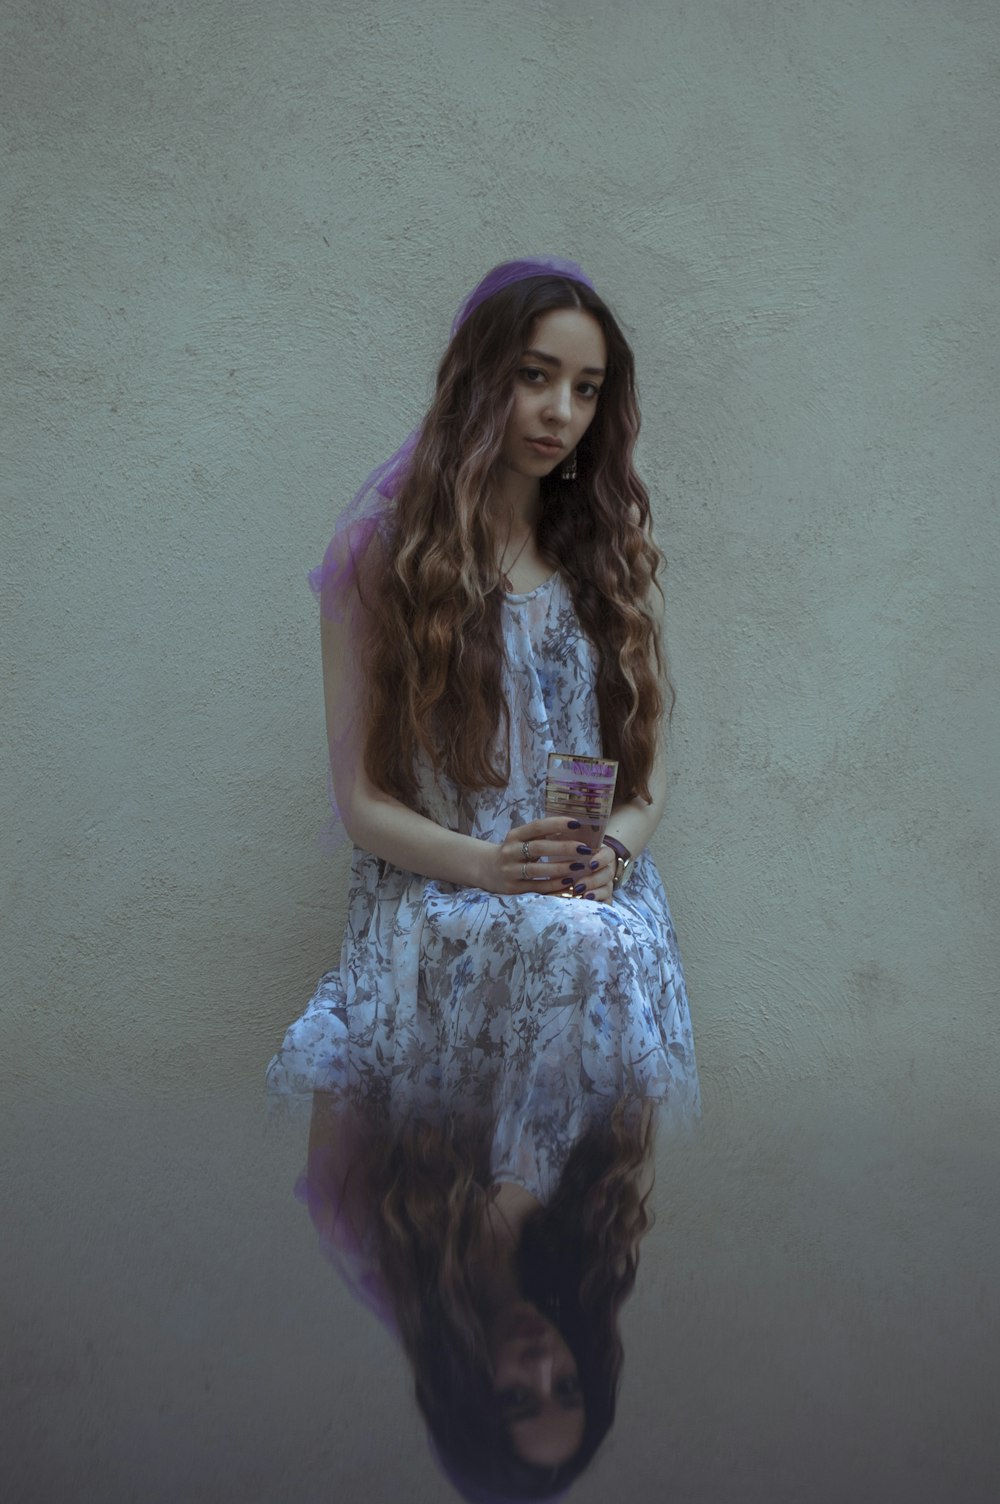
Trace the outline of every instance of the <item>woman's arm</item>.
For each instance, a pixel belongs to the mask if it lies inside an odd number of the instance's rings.
[[[538,892],[557,893],[570,881],[575,882],[581,873],[570,874],[570,862],[580,863],[576,834],[569,830],[565,818],[549,818],[512,830],[501,844],[479,839],[442,827],[373,785],[364,767],[361,714],[359,637],[347,621],[322,618],[321,634],[327,730],[335,798],[346,830],[354,844],[396,866],[428,878],[496,893]],[[527,880],[521,878],[524,841],[531,841],[531,859],[526,866]],[[544,868],[537,863],[542,854],[551,858]]]
[[[347,621],[321,618],[321,635],[327,732],[335,797],[346,831],[356,845],[395,865],[429,878],[475,887],[486,887],[489,843],[446,829],[408,808],[399,800],[373,786],[364,768],[359,686],[359,645]],[[360,605],[354,602],[352,614],[361,612]]]
[[[651,839],[661,820],[665,809],[667,784],[663,737],[659,735],[656,755],[650,778],[651,804],[639,797],[614,806],[605,833],[621,842],[633,856],[638,856]]]

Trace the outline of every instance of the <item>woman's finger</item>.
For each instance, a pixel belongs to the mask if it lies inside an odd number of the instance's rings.
[[[609,902],[613,901],[614,879],[617,861],[616,855],[612,849],[602,846],[589,865],[591,872],[585,896],[591,896],[598,901]]]
[[[590,862],[594,859],[578,856],[571,862],[562,861],[547,863],[521,861],[519,848],[509,853],[504,868],[511,891],[527,892],[576,894],[582,896],[591,877]]]
[[[516,873],[522,884],[539,883],[547,887],[567,881],[572,883],[589,882],[600,864],[598,858],[589,847],[580,845],[573,847],[550,847],[548,855],[537,852],[535,848],[529,848],[531,854],[528,860],[523,860],[523,851],[518,843],[505,849],[505,868],[509,874]]]
[[[590,832],[585,824],[560,817],[548,817],[512,829],[502,844],[502,860],[508,892],[555,894],[577,898],[590,896],[599,901],[611,901],[616,858],[610,848],[594,847],[587,842]]]
[[[586,865],[599,858],[599,853],[589,844],[575,840],[565,842],[537,841],[523,844],[527,846],[528,854],[526,859],[529,863],[562,864],[582,863]],[[511,848],[519,857],[523,855],[522,843],[513,843]]]
[[[587,826],[582,822],[559,816],[553,816],[530,822],[510,830],[507,839],[511,840],[529,842],[540,840],[575,841],[587,841],[596,834],[595,828]]]
[[[563,832],[561,838],[523,837],[513,831],[502,844],[506,855],[528,862],[545,862],[568,863],[580,860],[593,860],[599,856],[599,849],[595,847],[584,831]]]

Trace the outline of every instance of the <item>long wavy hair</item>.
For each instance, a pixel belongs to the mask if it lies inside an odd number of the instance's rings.
[[[494,1391],[487,1335],[488,1303],[479,1278],[487,1226],[491,1126],[462,1120],[412,1120],[394,1132],[376,1127],[351,1164],[352,1195],[366,1203],[377,1263],[403,1346],[413,1368],[416,1395],[439,1463],[459,1493],[473,1504],[557,1497],[588,1466],[613,1423],[623,1361],[617,1314],[636,1282],[640,1242],[652,1223],[647,1204],[652,1184],[653,1113],[650,1104],[622,1101],[573,1146],[550,1202],[528,1216],[516,1256],[522,1293],[558,1328],[576,1360],[585,1409],[585,1436],[573,1457],[558,1467],[539,1467],[521,1460],[512,1448]]]
[[[577,479],[565,482],[556,473],[542,479],[538,545],[565,575],[583,630],[596,651],[596,686],[603,754],[619,761],[618,788],[621,798],[650,797],[649,782],[664,710],[672,710],[675,696],[649,595],[663,560],[651,537],[649,496],[632,463],[640,422],[633,353],[610,309],[594,291],[573,279],[547,274],[514,283],[486,299],[456,331],[440,364],[433,401],[382,542],[364,561],[358,580],[368,624],[365,646],[364,766],[373,785],[411,805],[416,799],[415,757],[422,751],[434,769],[467,791],[507,786],[510,708],[505,699],[498,523],[493,506],[499,455],[513,404],[517,371],[537,320],[553,309],[580,308],[598,320],[607,343],[607,369],[593,420],[577,446]]]

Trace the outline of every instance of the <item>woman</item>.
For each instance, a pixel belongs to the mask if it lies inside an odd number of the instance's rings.
[[[438,375],[435,397],[420,429],[358,492],[312,581],[321,601],[325,695],[334,802],[354,847],[347,926],[339,971],[329,974],[270,1066],[269,1085],[281,1094],[321,1091],[381,1112],[390,1125],[441,1108],[491,1121],[501,1153],[489,1165],[494,1184],[531,1185],[539,1133],[519,1134],[519,1124],[539,1122],[556,1079],[610,1111],[620,1099],[656,1101],[683,1124],[698,1112],[698,1086],[682,967],[663,886],[648,849],[666,798],[661,724],[670,690],[660,643],[659,553],[651,537],[648,495],[632,465],[639,420],[632,352],[610,310],[575,263],[538,259],[504,264],[487,275],[460,309]],[[615,758],[619,764],[616,800],[601,846],[591,849],[574,821],[543,815],[548,752]],[[547,1157],[566,1164],[576,1129],[552,1115]]]

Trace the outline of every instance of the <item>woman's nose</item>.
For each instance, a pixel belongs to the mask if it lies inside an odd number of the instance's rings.
[[[554,1354],[546,1349],[538,1353],[534,1358],[531,1367],[535,1383],[539,1389],[545,1396],[549,1396],[552,1391],[553,1380]]]
[[[568,387],[557,386],[551,388],[548,407],[552,415],[568,421],[572,412],[570,392]]]

